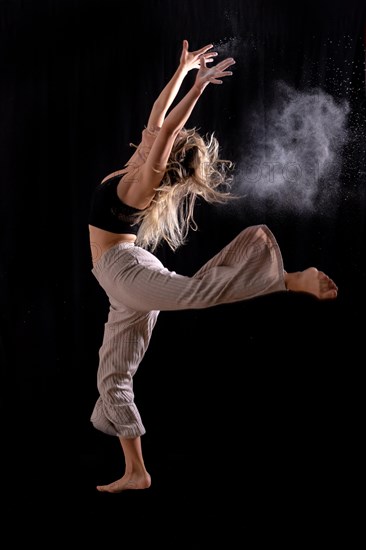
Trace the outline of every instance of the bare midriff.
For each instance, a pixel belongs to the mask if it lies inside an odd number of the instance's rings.
[[[89,229],[90,245],[93,265],[98,261],[105,252],[114,246],[121,243],[134,243],[136,240],[136,234],[118,234],[106,231],[93,226],[89,224]]]

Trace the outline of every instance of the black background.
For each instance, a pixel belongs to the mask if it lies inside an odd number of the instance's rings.
[[[163,548],[206,548],[222,539],[224,548],[242,547],[269,535],[271,541],[296,547],[301,543],[345,541],[349,548],[362,523],[363,396],[365,273],[365,2],[153,0],[128,3],[115,0],[1,0],[1,104],[1,234],[1,335],[4,504],[13,539],[55,544],[61,535],[84,546],[97,540],[141,547],[145,540]],[[108,304],[91,273],[87,220],[91,190],[107,174],[121,167],[130,155],[129,143],[138,141],[153,101],[176,68],[184,37],[192,50],[211,42],[222,47],[221,52],[237,58],[233,76],[220,87],[211,86],[189,120],[206,132],[215,131],[225,155],[236,161],[248,137],[245,123],[254,101],[260,101],[267,112],[272,82],[282,78],[294,87],[317,86],[351,106],[350,123],[357,126],[357,138],[342,158],[341,187],[329,212],[302,215],[243,200],[237,209],[197,205],[198,232],[191,232],[188,243],[174,254],[163,246],[156,252],[169,268],[190,275],[243,228],[254,223],[267,223],[278,239],[288,272],[314,265],[328,273],[340,287],[337,302],[320,303],[308,296],[282,294],[202,311],[162,312],[146,355],[135,378],[135,396],[148,432],[142,439],[146,464],[154,482],[148,491],[101,496],[94,485],[112,481],[123,474],[123,463],[118,441],[95,431],[88,420],[97,397],[96,376],[99,350]]]

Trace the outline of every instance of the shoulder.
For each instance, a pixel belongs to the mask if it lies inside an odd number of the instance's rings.
[[[143,129],[142,134],[141,144],[143,143],[154,142],[159,133],[160,129],[160,127],[156,126],[148,126]]]
[[[103,183],[111,179],[115,178],[119,176],[120,178],[129,171],[132,166],[137,168],[143,164],[146,160],[148,154],[154,142],[160,131],[160,127],[156,126],[146,126],[142,131],[140,144],[136,146],[130,142],[130,145],[135,147],[136,149],[134,153],[126,163],[124,168],[111,173],[104,178],[101,183]]]
[[[159,133],[160,129],[159,127],[145,127],[142,132],[141,140],[134,153],[125,165],[125,169],[123,169],[123,173],[131,167],[137,168],[144,164],[147,159],[149,153]]]

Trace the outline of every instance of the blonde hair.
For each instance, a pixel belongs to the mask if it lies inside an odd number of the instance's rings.
[[[149,207],[137,215],[136,221],[141,224],[138,231],[136,244],[144,248],[154,251],[161,241],[165,241],[173,251],[186,242],[187,235],[190,229],[196,230],[197,226],[194,220],[194,208],[197,197],[202,197],[207,203],[225,203],[231,196],[229,188],[232,180],[231,171],[234,167],[233,162],[219,158],[219,144],[213,132],[203,137],[197,132],[196,127],[191,129],[182,129],[175,140],[162,182],[156,190],[155,196]]]

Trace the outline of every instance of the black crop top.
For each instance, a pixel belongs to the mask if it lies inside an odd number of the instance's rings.
[[[113,233],[122,234],[130,233],[136,235],[140,225],[136,223],[134,214],[141,212],[142,210],[124,204],[119,198],[117,194],[117,187],[122,175],[118,175],[111,178],[105,182],[98,185],[95,189],[92,198],[89,216],[89,224],[96,227]]]

